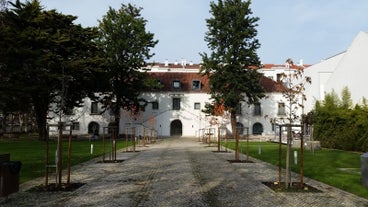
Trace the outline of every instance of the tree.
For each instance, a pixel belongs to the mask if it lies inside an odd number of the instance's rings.
[[[345,109],[351,109],[351,108],[353,105],[351,97],[351,94],[348,88],[348,87],[344,86],[346,87],[343,87],[341,94],[341,107]]]
[[[46,125],[48,113],[52,103],[60,115],[61,115],[65,109],[80,105],[85,96],[92,93],[90,86],[93,79],[94,69],[98,65],[98,61],[94,56],[98,54],[97,45],[93,42],[96,38],[97,33],[94,28],[83,28],[79,25],[72,24],[77,17],[69,15],[64,15],[53,10],[48,11],[44,11],[38,1],[34,0],[30,2],[22,3],[18,0],[14,3],[10,3],[11,8],[5,11],[4,15],[5,23],[2,27],[2,31],[0,43],[0,47],[5,49],[1,51],[0,56],[1,69],[0,76],[6,82],[0,87],[2,94],[10,94],[11,90],[16,92],[15,102],[20,103],[21,107],[29,103],[35,112],[37,121],[40,139],[44,139],[46,135]],[[20,100],[19,97],[21,97],[27,100]]]
[[[251,1],[242,2],[241,0],[219,0],[217,4],[213,2],[210,3],[212,17],[206,20],[208,29],[205,38],[208,46],[212,52],[210,55],[203,53],[201,55],[203,62],[201,73],[209,77],[209,83],[211,87],[211,98],[216,101],[223,100],[225,108],[230,112],[232,132],[236,134],[236,120],[235,111],[240,102],[245,101],[249,104],[257,102],[260,98],[264,97],[264,90],[260,83],[260,79],[262,75],[255,70],[261,65],[259,58],[255,51],[261,46],[259,42],[256,38],[257,32],[256,28],[259,18],[251,16],[253,14],[250,8]],[[236,145],[235,160],[239,160],[239,137],[236,135]],[[220,105],[222,103],[215,103]]]
[[[311,84],[311,78],[303,75],[303,68],[301,67],[295,69],[291,69],[293,65],[293,61],[289,58],[286,63],[290,69],[288,72],[283,73],[280,80],[284,85],[284,91],[282,92],[283,96],[286,101],[286,120],[280,120],[287,123],[287,141],[286,164],[286,171],[285,182],[286,188],[289,188],[291,177],[290,154],[292,139],[292,128],[296,121],[297,122],[301,123],[303,115],[304,101],[306,101],[306,96],[304,93],[306,84]],[[303,127],[301,127],[301,163],[301,172],[303,172],[303,158],[304,154],[303,135]],[[303,187],[303,181],[299,184]]]
[[[153,56],[149,51],[158,43],[154,39],[154,35],[146,31],[145,26],[147,21],[140,16],[141,8],[137,8],[131,4],[125,5],[123,3],[119,10],[110,9],[100,22],[99,29],[100,37],[99,41],[103,50],[106,63],[105,71],[110,84],[110,89],[111,93],[106,94],[103,103],[106,108],[113,106],[115,117],[115,124],[119,130],[120,114],[122,108],[138,113],[143,107],[145,100],[139,98],[140,94],[148,87],[146,83],[147,74],[139,71],[145,64],[145,61]]]

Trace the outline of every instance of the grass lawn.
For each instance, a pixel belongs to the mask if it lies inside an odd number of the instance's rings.
[[[368,189],[361,184],[360,163],[360,157],[361,153],[349,152],[338,150],[323,149],[321,150],[316,150],[313,152],[308,150],[304,150],[304,174],[305,176],[322,182],[362,197],[368,198]],[[266,142],[249,142],[249,155],[253,157],[278,166],[278,144]],[[292,170],[295,172],[299,173],[299,160],[297,165],[294,164],[294,151],[298,151],[298,159],[300,156],[300,150],[292,148],[291,156]],[[282,145],[282,164],[285,168],[286,145]],[[241,152],[246,155],[246,142],[241,142]],[[234,150],[234,142],[229,142],[228,147]],[[261,154],[259,154],[259,146],[261,150]]]
[[[27,140],[22,138],[18,140],[14,139],[9,140],[5,139],[0,139],[0,154],[10,153],[10,161],[21,161],[22,165],[20,175],[20,183],[22,183],[35,178],[45,176],[45,165],[46,145],[44,141],[34,140]],[[82,141],[72,141],[71,152],[71,166],[91,159],[98,156],[101,156],[103,152],[103,144],[101,140],[93,141],[84,140]],[[55,154],[57,146],[57,141],[49,141],[49,164],[55,164]],[[63,168],[66,168],[67,164],[68,146],[68,141],[63,141],[62,145],[63,151]],[[117,140],[117,149],[125,148],[125,140]],[[111,152],[111,141],[107,140],[105,143],[105,152]],[[91,156],[91,144],[93,144],[93,153]]]

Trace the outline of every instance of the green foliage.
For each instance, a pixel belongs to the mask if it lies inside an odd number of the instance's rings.
[[[250,8],[250,1],[232,0],[219,0],[217,4],[213,2],[210,3],[212,17],[207,20],[207,24],[208,30],[205,37],[208,46],[212,52],[210,55],[203,53],[201,54],[203,62],[201,73],[208,75],[211,88],[211,95],[216,104],[221,104],[219,100],[223,101],[225,108],[233,114],[236,107],[242,100],[251,103],[257,102],[260,98],[264,97],[264,91],[260,83],[261,74],[253,69],[260,66],[260,61],[256,51],[260,46],[259,42],[256,38],[257,32],[256,28],[259,18],[252,16],[252,12]]]
[[[119,10],[110,9],[100,22],[99,29],[100,38],[99,43],[103,51],[103,55],[106,61],[105,71],[110,84],[109,92],[103,101],[105,107],[109,107],[111,102],[115,102],[115,118],[117,122],[119,121],[120,109],[123,108],[137,113],[142,107],[140,103],[146,101],[140,99],[139,96],[143,90],[145,90],[153,84],[152,80],[149,80],[146,73],[140,72],[139,69],[145,65],[145,61],[152,57],[151,50],[159,41],[154,40],[154,34],[146,31],[145,27],[147,21],[140,15],[141,9],[130,4],[126,5],[123,4]]]
[[[333,91],[325,96],[325,100],[321,103],[317,102],[315,107],[314,128],[314,138],[320,141],[323,147],[346,150],[357,151],[368,151],[368,107],[363,102],[363,105],[356,105],[353,109],[349,91],[346,87],[342,93],[342,99],[340,100],[335,92]]]
[[[346,87],[345,86],[342,90],[341,106],[342,108],[347,109],[351,108],[353,104],[352,102],[351,95],[351,94],[348,88]]]
[[[59,13],[55,10],[45,11],[37,0],[29,1],[22,3],[18,0],[14,3],[10,3],[11,7],[4,12],[2,18],[4,24],[1,24],[0,47],[3,48],[0,53],[0,94],[5,97],[8,97],[0,106],[2,110],[15,111],[20,111],[25,108],[28,109],[32,107],[36,115],[40,137],[44,138],[46,130],[46,120],[51,104],[55,105],[60,115],[65,109],[80,105],[83,98],[93,93],[91,86],[96,82],[95,69],[99,65],[97,56],[98,50],[95,40],[97,36],[97,31],[93,28],[83,28],[79,25],[72,23],[77,17]]]

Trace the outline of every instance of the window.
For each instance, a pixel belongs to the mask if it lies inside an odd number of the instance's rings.
[[[259,103],[255,103],[254,106],[254,115],[256,116],[260,116],[261,114],[261,104]]]
[[[239,135],[243,135],[244,133],[244,125],[242,123],[238,122],[236,122],[236,131]]]
[[[91,114],[98,114],[98,102],[92,102],[91,105]]]
[[[281,73],[279,74],[277,74],[277,82],[281,82],[283,78],[283,74]]]
[[[173,83],[173,88],[176,89],[180,89],[181,88],[181,84],[179,80],[174,80]]]
[[[285,103],[279,103],[278,106],[278,115],[286,115],[285,108]]]
[[[159,108],[159,103],[157,101],[153,101],[152,104],[152,110],[158,110]]]
[[[235,109],[235,114],[241,115],[242,114],[241,107],[241,103],[239,103]]]
[[[195,90],[200,90],[201,88],[201,82],[198,80],[193,80],[192,83],[192,89]]]
[[[200,107],[200,103],[196,103],[198,102],[194,103],[194,109],[196,110],[200,110],[201,106]]]
[[[73,122],[72,125],[72,130],[79,130],[80,128],[80,123],[78,122]]]
[[[172,109],[175,110],[180,110],[180,98],[173,98],[173,102]]]

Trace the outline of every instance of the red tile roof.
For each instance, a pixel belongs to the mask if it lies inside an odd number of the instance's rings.
[[[209,88],[208,79],[206,76],[203,76],[198,73],[194,73],[172,72],[149,72],[150,75],[160,81],[160,82],[163,86],[164,87],[160,89],[156,89],[156,91],[165,91],[186,92],[192,92],[196,93],[201,92],[209,92]],[[201,83],[201,87],[198,91],[198,89],[192,89],[192,81],[194,80],[199,80]],[[179,80],[182,86],[178,89],[174,89],[173,86],[173,81],[176,81],[174,80]]]
[[[164,88],[156,89],[151,90],[154,91],[175,92],[198,93],[206,93],[210,92],[209,83],[207,76],[203,76],[199,73],[177,72],[149,72],[148,74],[156,79],[160,81]],[[267,93],[274,92],[282,92],[284,88],[281,84],[276,82],[269,78],[263,76],[261,79],[261,83]],[[198,80],[201,82],[201,86],[200,90],[192,89],[192,80]],[[178,89],[173,89],[173,81],[179,80],[182,86]]]
[[[280,68],[285,68],[285,64],[263,64],[261,68],[259,69],[265,69]],[[294,69],[303,69],[308,67],[312,65],[302,65],[304,66],[296,65],[290,65],[289,68]]]
[[[261,84],[264,88],[265,92],[269,93],[274,92],[280,92],[280,93],[284,91],[285,89],[285,88],[280,82],[276,82],[273,80],[269,78],[262,76],[261,80]]]

